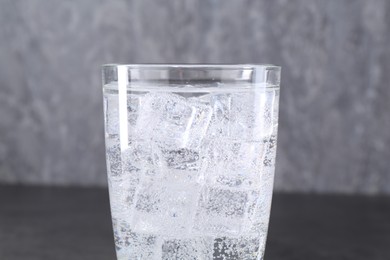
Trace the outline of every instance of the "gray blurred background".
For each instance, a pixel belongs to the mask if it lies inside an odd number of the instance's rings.
[[[0,183],[99,186],[106,186],[100,65],[106,63],[270,63],[282,66],[282,81],[276,187],[280,191],[362,193],[390,193],[390,36],[390,0],[261,0],[185,0],[181,1],[155,0],[110,1],[96,0],[70,1],[50,0],[0,0]]]

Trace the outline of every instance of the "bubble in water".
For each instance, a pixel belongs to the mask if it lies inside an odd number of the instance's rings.
[[[131,259],[161,259],[161,242],[158,237],[153,235],[147,234],[143,234],[135,232],[131,230],[129,224],[125,221],[113,218],[113,225],[115,244],[117,252],[118,260]]]
[[[214,244],[214,260],[240,259],[251,260],[255,260],[260,259],[260,256],[262,256],[263,248],[263,244],[266,237],[244,237],[234,238],[223,237],[215,239]]]
[[[122,169],[121,154],[119,142],[119,139],[107,138],[106,141],[106,153],[107,163],[108,173],[109,177],[113,177],[114,178],[122,175]]]
[[[162,259],[165,260],[181,259],[190,260],[213,260],[213,239],[209,238],[195,237],[190,239],[171,239],[163,241],[162,250]]]
[[[203,179],[205,160],[200,157],[200,151],[184,148],[180,148],[182,149],[168,150],[162,149],[160,152],[162,160],[160,166],[162,170],[164,180],[174,182],[194,183],[199,182]]]

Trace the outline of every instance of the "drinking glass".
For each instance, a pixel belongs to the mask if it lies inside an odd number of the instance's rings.
[[[103,66],[103,88],[106,155],[110,202],[116,250],[118,260],[189,259],[207,260],[240,259],[244,260],[263,259],[272,197],[277,137],[280,67],[269,65],[247,64],[228,65],[206,64],[139,64],[125,65],[114,64]]]

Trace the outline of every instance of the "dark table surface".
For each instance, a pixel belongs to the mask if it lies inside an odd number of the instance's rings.
[[[0,186],[0,260],[114,260],[115,256],[111,227],[107,189],[76,188],[52,188]],[[390,197],[377,197],[326,195],[276,194],[274,197],[265,260],[319,260],[323,259],[362,260],[390,259]]]

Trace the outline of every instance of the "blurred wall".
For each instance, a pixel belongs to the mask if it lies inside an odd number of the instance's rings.
[[[169,62],[174,63],[271,63],[283,66],[276,186],[277,190],[296,191],[363,193],[390,193],[390,28],[390,2],[385,0],[261,0],[208,0],[158,1],[142,0],[122,1],[85,0],[81,1],[0,0],[0,182],[11,183],[73,185],[106,185],[103,135],[102,102],[100,80],[100,64],[107,63]]]

